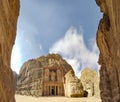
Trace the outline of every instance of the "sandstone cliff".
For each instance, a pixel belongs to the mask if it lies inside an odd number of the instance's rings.
[[[101,65],[100,75],[101,75],[100,81],[100,85],[102,101],[105,102],[120,102],[120,55],[120,38],[119,40],[120,32],[119,26],[120,22],[120,1],[118,0],[96,0],[97,4],[100,6],[101,10],[104,13],[103,17],[100,22],[97,34],[97,40],[98,46],[100,50],[100,55],[99,62]],[[13,44],[14,44],[16,29],[17,19],[19,11],[19,0],[0,0],[0,101],[3,102],[14,102],[14,92],[13,81],[12,72],[10,68],[10,58]]]
[[[100,86],[102,102],[120,102],[120,0],[96,0],[97,3],[100,7],[101,12],[103,12],[103,17],[100,21],[97,33],[97,43],[100,51],[99,62],[100,66],[101,64],[100,75]]]
[[[98,73],[96,71],[89,68],[85,68],[81,73],[81,75],[80,79],[83,85],[84,91],[85,89],[88,93],[88,97],[93,96],[97,97],[95,98],[100,98],[100,93],[99,84],[99,80]]]
[[[70,70],[72,70],[72,68],[60,55],[56,54],[48,54],[47,56],[43,56],[39,58],[30,60],[24,63],[21,69],[18,77],[17,88],[17,93],[20,94],[25,95],[42,96],[61,95],[59,96],[64,95],[63,79],[65,74]]]
[[[13,76],[12,72],[10,68],[10,64],[12,48],[15,40],[16,32],[17,19],[19,14],[19,0],[0,0],[0,102],[15,102],[14,96],[15,92],[15,89],[13,80]]]
[[[70,70],[65,76],[65,81],[64,85],[65,89],[65,96],[72,97],[84,97],[85,95],[85,91],[83,90],[83,86],[81,82],[75,75],[73,70]],[[87,96],[87,95],[86,94],[86,96]]]

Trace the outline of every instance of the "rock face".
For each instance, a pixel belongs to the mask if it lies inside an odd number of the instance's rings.
[[[99,80],[98,73],[94,70],[87,68],[86,68],[81,72],[81,76],[80,79],[83,85],[84,91],[85,89],[88,93],[88,97],[93,96],[98,97],[96,98],[100,98],[99,82]]]
[[[83,86],[81,82],[75,75],[73,70],[71,70],[65,75],[64,82],[65,92],[65,96],[70,97],[74,97],[75,95],[75,98],[77,94],[78,96],[79,97],[84,97],[84,93]]]
[[[100,63],[101,65],[100,76],[100,83],[101,97],[103,102],[120,102],[120,55],[120,29],[119,30],[120,24],[120,0],[96,0],[97,4],[100,6],[101,10],[103,13],[103,17],[100,22],[97,34],[97,43],[100,50],[99,64]],[[11,55],[12,47],[14,43],[16,32],[16,28],[17,20],[19,13],[19,0],[0,0],[0,101],[3,102],[14,102],[14,89],[13,77],[12,72],[10,68],[10,59]]]
[[[20,73],[18,78],[17,87],[17,93],[20,94],[24,95],[41,96],[63,96],[64,94],[64,85],[63,87],[64,81],[64,75],[70,70],[72,70],[72,68],[60,55],[56,54],[48,54],[47,56],[43,56],[39,58],[30,60],[23,64],[22,69],[21,67]]]
[[[10,64],[12,48],[14,43],[16,32],[17,19],[19,14],[19,0],[0,0],[0,102],[15,102],[14,96],[15,92],[15,89],[13,80],[13,76],[12,72],[10,68]]]
[[[17,83],[18,75],[14,70],[13,72],[14,82],[15,88],[17,85]]]
[[[100,75],[100,86],[102,102],[120,102],[120,0],[96,0],[97,3],[100,7],[102,13],[103,11],[103,17],[100,21],[97,33],[97,43],[100,51],[99,62],[100,66],[101,64]]]

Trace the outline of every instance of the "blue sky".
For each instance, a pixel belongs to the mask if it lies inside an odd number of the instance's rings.
[[[80,74],[78,73],[85,67],[92,67],[92,68],[97,70],[98,69],[97,60],[99,53],[95,43],[97,27],[101,16],[100,11],[95,2],[95,0],[21,0],[20,15],[18,19],[17,32],[17,34],[16,39],[11,58],[11,68],[17,72],[18,73],[20,68],[25,61],[32,58],[36,58],[42,55],[46,55],[48,53],[59,53],[74,67],[76,74]]]

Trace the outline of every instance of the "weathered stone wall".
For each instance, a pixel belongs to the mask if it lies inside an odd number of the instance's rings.
[[[102,102],[120,102],[120,0],[96,0],[97,4],[99,5],[101,10],[103,13],[103,17],[100,21],[97,33],[97,43],[100,50],[99,63],[101,65],[100,74],[100,86]]]
[[[88,68],[86,68],[82,70],[80,79],[83,85],[84,91],[85,89],[88,93],[88,97],[95,96],[96,98],[100,98],[100,94],[99,83],[99,78],[98,74],[95,70]]]
[[[13,76],[12,72],[10,68],[10,64],[11,54],[12,48],[15,40],[16,30],[17,20],[19,13],[19,0],[0,0],[0,102],[15,102],[14,96],[15,92],[14,91],[15,89],[13,80]]]
[[[74,96],[78,95],[78,97],[84,97],[85,96],[84,93],[85,93],[83,89],[83,86],[81,82],[75,75],[73,70],[71,70],[65,75],[64,82],[65,96],[70,97],[76,97]]]
[[[101,64],[101,68],[100,72],[101,78],[100,86],[101,90],[101,97],[103,101],[104,102],[120,102],[120,55],[120,28],[119,30],[120,24],[120,0],[96,0],[97,4],[100,6],[101,10],[104,14],[103,17],[100,22],[97,34],[97,40],[98,46],[100,50],[100,54],[99,63]],[[11,55],[12,47],[14,43],[16,30],[16,26],[19,10],[19,0],[0,0],[0,101],[3,102],[14,102],[14,92],[12,72],[10,68],[10,59]]]
[[[24,95],[28,95],[28,96],[30,95],[38,97],[38,96],[42,96],[42,80],[43,76],[42,72],[43,74],[43,68],[39,65],[41,65],[40,62],[34,59],[33,59],[31,60],[30,60],[24,63],[20,71],[20,74],[18,75],[17,86],[16,93],[19,94]]]

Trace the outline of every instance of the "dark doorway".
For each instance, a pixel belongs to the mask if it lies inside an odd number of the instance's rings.
[[[55,95],[55,92],[53,88],[52,91],[52,95]]]

